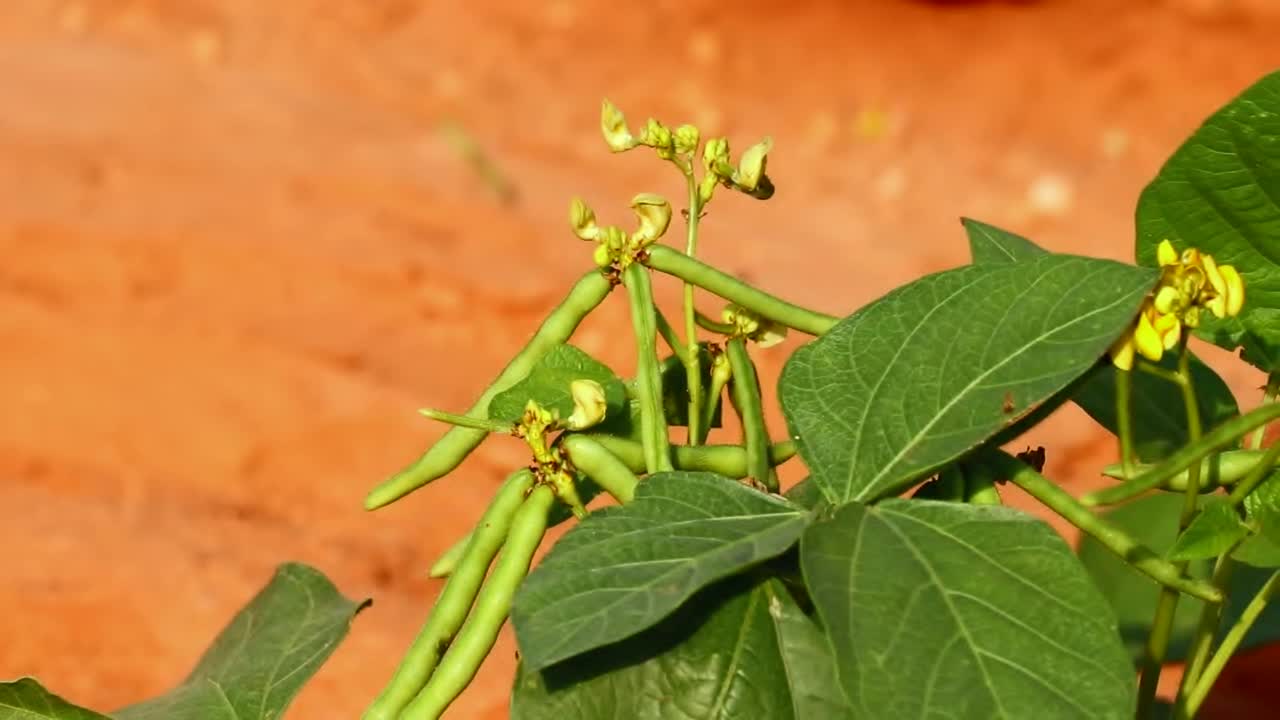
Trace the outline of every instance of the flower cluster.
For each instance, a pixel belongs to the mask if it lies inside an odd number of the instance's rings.
[[[724,323],[733,326],[735,335],[743,337],[756,343],[763,349],[780,343],[787,337],[787,327],[748,310],[740,306],[731,304],[724,309],[721,316]]]
[[[649,193],[641,193],[632,198],[631,207],[637,219],[637,229],[629,234],[617,226],[601,226],[597,224],[595,213],[581,198],[574,198],[571,202],[569,217],[572,230],[580,239],[597,243],[593,258],[598,267],[605,268],[613,266],[621,268],[633,260],[635,255],[658,240],[668,229],[672,213],[670,203],[660,195]]]
[[[1110,352],[1113,363],[1123,370],[1131,370],[1136,354],[1154,362],[1159,361],[1166,350],[1171,350],[1181,342],[1184,328],[1194,328],[1199,325],[1201,309],[1208,309],[1217,319],[1238,315],[1244,302],[1243,281],[1236,269],[1229,265],[1218,265],[1211,256],[1194,248],[1188,249],[1179,255],[1167,239],[1158,245],[1157,260],[1162,270],[1161,278],[1154,292],[1145,300],[1134,326],[1113,345]]]
[[[767,156],[772,148],[772,138],[767,138],[747,149],[740,157],[737,166],[732,165],[727,138],[709,138],[703,147],[702,162],[706,172],[698,187],[700,203],[704,204],[710,200],[717,185],[722,185],[759,199],[767,199],[774,194],[774,186],[766,174]],[[673,131],[655,119],[649,118],[643,130],[637,135],[632,133],[622,112],[607,99],[602,102],[601,129],[606,143],[613,152],[623,152],[639,146],[652,147],[660,158],[674,162],[688,176],[692,177],[693,157],[699,147],[700,133],[695,126],[684,124]]]

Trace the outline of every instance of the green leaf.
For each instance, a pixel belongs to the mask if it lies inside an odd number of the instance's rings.
[[[1185,410],[1180,391],[1165,380],[1145,372],[1133,372],[1132,376],[1133,388],[1133,430],[1135,455],[1143,462],[1154,462],[1162,459],[1189,442]],[[977,221],[962,219],[969,238],[974,264],[1026,261],[1042,256],[1048,252],[1023,237]],[[1118,370],[1109,363],[1101,363],[1091,371],[1070,397],[1097,422],[1113,434],[1118,434],[1115,387]],[[1193,355],[1190,359],[1190,369],[1195,385],[1202,422],[1207,427],[1212,427],[1239,414],[1238,405],[1228,386],[1217,373]],[[1168,354],[1161,365],[1167,369],[1176,369],[1176,357]]]
[[[528,401],[533,400],[546,409],[558,411],[561,418],[568,418],[574,408],[570,385],[575,380],[592,380],[604,387],[607,404],[606,417],[610,418],[623,414],[627,405],[625,386],[612,370],[573,345],[563,344],[544,355],[525,378],[493,398],[488,409],[489,418],[501,421],[518,422],[523,415]]]
[[[1185,406],[1180,389],[1166,380],[1146,372],[1134,371],[1130,373],[1133,385],[1132,426],[1135,456],[1142,462],[1156,463],[1190,442],[1190,435],[1187,424]],[[1236,399],[1225,382],[1216,372],[1193,355],[1189,363],[1202,423],[1208,429],[1239,415]],[[1073,396],[1073,400],[1100,425],[1115,435],[1119,435],[1116,409],[1116,384],[1119,372],[1110,362],[1097,368]],[[1170,370],[1176,370],[1177,356],[1168,353],[1158,365]]]
[[[1115,629],[1114,617],[1063,540],[1046,523],[1004,506],[980,506],[931,501],[891,499],[872,507],[852,503],[806,529],[801,545],[801,561],[808,588],[834,648],[841,682],[847,695],[865,718],[1132,718],[1135,695],[1134,674]]]
[[[524,663],[534,670],[632,635],[660,621],[703,586],[782,553],[793,545],[810,518],[806,511],[788,502],[710,473],[670,472],[655,474],[640,484],[634,502],[594,512],[566,534],[522,584],[513,603],[512,618]]]
[[[1259,568],[1273,568],[1280,567],[1280,546],[1265,535],[1255,535],[1248,538],[1232,553],[1232,557],[1239,562]]]
[[[1244,498],[1244,505],[1248,520],[1274,544],[1280,544],[1280,473],[1273,473]]]
[[[1220,499],[1208,499],[1185,531],[1178,537],[1168,555],[1169,560],[1178,561],[1213,558],[1227,551],[1250,533],[1248,527],[1242,523],[1235,508]]]
[[[34,678],[22,678],[15,681],[0,684],[0,720],[111,720],[105,716],[71,704],[46,690]]]
[[[1155,265],[1156,248],[1161,240],[1168,238],[1179,252],[1193,246],[1212,255],[1219,264],[1232,264],[1242,275],[1246,288],[1246,303],[1237,321],[1217,321],[1208,312],[1199,335],[1229,349],[1244,344],[1246,359],[1266,371],[1280,369],[1280,246],[1275,241],[1280,230],[1280,73],[1268,75],[1208,118],[1170,158],[1141,195],[1136,213],[1137,233],[1136,256],[1142,264]]]
[[[1048,252],[1026,238],[991,225],[967,218],[961,218],[962,224],[968,236],[973,264],[982,264],[1025,261],[1040,257]]]
[[[784,497],[796,505],[809,510],[814,510],[826,502],[822,494],[821,488],[809,478],[805,479],[793,486],[784,493]]]
[[[512,720],[597,720],[601,718],[626,718],[638,720],[844,720],[849,717],[846,703],[836,683],[829,652],[820,633],[776,580],[757,581],[739,575],[704,590],[660,623],[635,636],[566,661],[538,672],[521,663],[510,702]]]
[[[835,325],[827,334],[796,351],[784,367],[779,392],[784,412],[813,477],[831,502],[874,499],[899,492],[1010,426],[1088,370],[1130,322],[1156,277],[1154,271],[1102,260],[1055,254],[1024,262],[969,266],[930,275],[897,289]]]
[[[1090,537],[1084,536],[1078,548],[1078,555],[1098,588],[1111,605],[1119,623],[1120,632],[1135,664],[1140,662],[1159,594],[1159,587],[1153,580],[1135,570]],[[1157,553],[1167,553],[1177,538],[1177,523],[1184,499],[1180,494],[1155,493],[1109,510],[1103,515],[1108,521]],[[1223,627],[1229,627],[1239,616],[1244,607],[1270,575],[1270,571],[1238,566],[1233,573],[1229,587]],[[1185,659],[1189,642],[1197,627],[1202,603],[1194,598],[1183,596],[1178,604],[1168,656],[1170,663]],[[1267,607],[1244,641],[1245,647],[1255,647],[1280,638],[1280,605],[1273,603]],[[1211,561],[1195,560],[1189,563],[1187,574],[1200,579],[1208,579],[1211,574]]]
[[[184,683],[169,693],[112,714],[116,720],[263,720],[279,718],[303,685],[336,648],[347,633],[353,617],[368,603],[357,603],[342,596],[324,575],[305,565],[291,563],[280,566],[272,580],[232,620],[211,645]]]

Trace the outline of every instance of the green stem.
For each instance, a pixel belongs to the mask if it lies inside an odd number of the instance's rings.
[[[1146,647],[1139,686],[1137,718],[1149,718],[1154,706],[1158,682],[1166,657],[1180,595],[1166,587],[1161,590]],[[1202,427],[1194,383],[1189,367],[1190,354],[1184,337],[1179,349],[1177,383],[1182,393],[1187,421],[1189,446],[1201,441]],[[1186,530],[1196,514],[1198,504],[1200,463],[1198,458],[1189,466],[1183,506],[1179,519],[1179,534]],[[1184,561],[1175,564],[1179,573],[1184,573],[1189,563]]]
[[[637,349],[636,389],[639,396],[643,444],[645,449],[646,469],[649,473],[670,470],[669,448],[670,442],[663,404],[663,387],[656,350],[656,324],[649,270],[642,265],[633,262],[623,271],[623,281],[628,290]]]
[[[758,314],[801,332],[816,336],[827,332],[838,322],[838,318],[795,305],[760,290],[695,259],[662,245],[656,245],[649,248],[646,264],[653,269],[673,276],[690,283],[739,305]]]
[[[673,327],[661,311],[655,305],[655,321],[658,332],[673,354],[682,364],[686,363],[686,349],[684,345],[680,340]]]
[[[1280,570],[1273,574],[1250,602],[1236,622],[1226,635],[1188,696],[1185,705],[1185,712],[1188,717],[1193,717],[1207,697],[1218,677],[1251,628],[1263,611],[1280,584]]]
[[[1080,501],[1086,505],[1107,505],[1125,501],[1157,487],[1215,452],[1227,448],[1254,429],[1280,417],[1280,402],[1255,408],[1250,412],[1227,421],[1205,434],[1197,441],[1189,443],[1155,467],[1130,481],[1083,496]]]
[[[731,378],[732,372],[728,359],[723,352],[712,354],[710,382],[704,407],[703,437],[699,441],[704,442],[711,426],[716,410],[720,405],[724,389]]]
[[[442,422],[458,427],[472,429],[489,433],[498,433],[511,434],[515,427],[514,423],[497,421],[486,418],[478,418],[465,415],[460,415],[430,408],[421,408],[418,412],[426,418]]]
[[[1056,485],[1027,464],[1002,451],[995,450],[983,456],[983,461],[991,464],[994,471],[1020,487],[1038,501],[1096,540],[1136,569],[1162,585],[1179,591],[1208,602],[1220,602],[1223,594],[1207,582],[1187,577],[1171,563],[1167,561],[1120,529],[1093,513]]]
[[[677,470],[711,472],[734,479],[740,479],[747,476],[746,452],[740,445],[716,445],[693,447],[677,445],[671,447],[673,465]],[[636,442],[615,435],[589,435],[591,440],[608,450],[633,472],[645,472],[645,466],[642,446]],[[789,440],[772,444],[769,448],[769,462],[776,467],[795,457],[797,450],[795,443]]]
[[[687,349],[683,359],[686,371],[686,380],[689,397],[687,418],[688,426],[687,440],[689,445],[700,445],[705,434],[701,428],[703,395],[700,362],[700,349],[698,345],[694,300],[695,285],[686,279],[683,285],[683,304]],[[686,254],[691,260],[696,256],[699,220],[703,206],[698,191],[698,184],[691,170],[685,174],[688,188],[688,206]]]
[[[1127,477],[1131,476],[1134,462],[1132,423],[1132,373],[1128,370],[1117,369],[1116,386],[1116,404],[1118,431],[1120,446],[1121,466]]]
[[[1221,621],[1222,604],[1213,604],[1205,603],[1202,608],[1197,627],[1187,658],[1188,658],[1178,693],[1179,704],[1184,704],[1187,696],[1202,672],[1210,652]],[[1217,558],[1211,582],[1226,593],[1235,564],[1228,551]]]
[[[583,319],[603,301],[613,287],[611,281],[598,270],[591,270],[576,283],[565,299],[546,319],[526,345],[508,364],[465,414],[473,418],[487,418],[488,407],[493,397],[524,379],[543,356],[569,339]],[[373,489],[365,499],[365,510],[378,509],[451,472],[489,435],[487,430],[454,427],[415,461]]]
[[[1228,497],[1229,503],[1234,507],[1238,507],[1255,488],[1268,478],[1277,461],[1280,457],[1280,441],[1269,447],[1249,473],[1233,488]]]
[[[695,317],[696,323],[703,329],[721,335],[729,336],[735,332],[736,326],[729,323],[718,322],[702,313],[695,310]]]
[[[1264,425],[1255,429],[1250,439],[1250,447],[1253,449],[1260,449],[1265,439],[1266,426]],[[1269,391],[1272,385],[1270,378],[1263,396],[1261,404],[1264,405],[1275,401],[1275,396]]]
[[[764,417],[759,383],[754,364],[747,351],[745,338],[735,337],[728,341],[726,351],[732,372],[731,398],[741,420],[743,443],[746,454],[748,476],[762,484],[771,492],[778,492],[778,481],[769,458],[769,437]]]

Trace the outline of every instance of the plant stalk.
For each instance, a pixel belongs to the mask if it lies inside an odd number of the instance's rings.
[[[1280,586],[1280,571],[1276,571],[1268,580],[1246,607],[1240,617],[1228,632],[1189,694],[1183,707],[1184,717],[1194,717],[1211,690],[1218,677],[1270,600]]]
[[[694,300],[695,284],[685,279],[683,286],[683,304],[687,349],[683,359],[686,371],[686,380],[689,397],[687,421],[687,444],[691,446],[700,445],[705,434],[700,426],[703,421],[702,405],[704,401],[701,373]],[[691,169],[685,175],[688,188],[688,205],[686,254],[691,260],[696,256],[699,220],[702,210],[702,203],[698,190],[698,184]]]

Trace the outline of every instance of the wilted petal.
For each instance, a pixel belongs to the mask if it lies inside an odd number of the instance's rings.
[[[740,158],[738,167],[732,178],[735,185],[746,191],[754,191],[759,187],[761,179],[764,175],[767,163],[767,155],[772,148],[772,138],[767,138],[747,149]]]
[[[570,223],[575,235],[584,240],[595,240],[599,234],[599,230],[594,212],[581,198],[576,197],[571,201],[570,214]]]
[[[570,390],[574,405],[574,410],[566,422],[566,427],[571,430],[580,430],[597,425],[605,419],[607,404],[605,392],[603,388],[599,383],[592,380],[573,380],[570,385]]]
[[[631,202],[631,206],[639,221],[639,227],[634,236],[643,245],[649,245],[662,236],[668,228],[672,214],[672,210],[668,201],[660,195],[649,193],[642,193],[635,196]]]
[[[625,117],[621,111],[606,98],[602,101],[601,120],[601,130],[607,145],[613,152],[621,152],[633,148],[638,144],[628,128]]]

